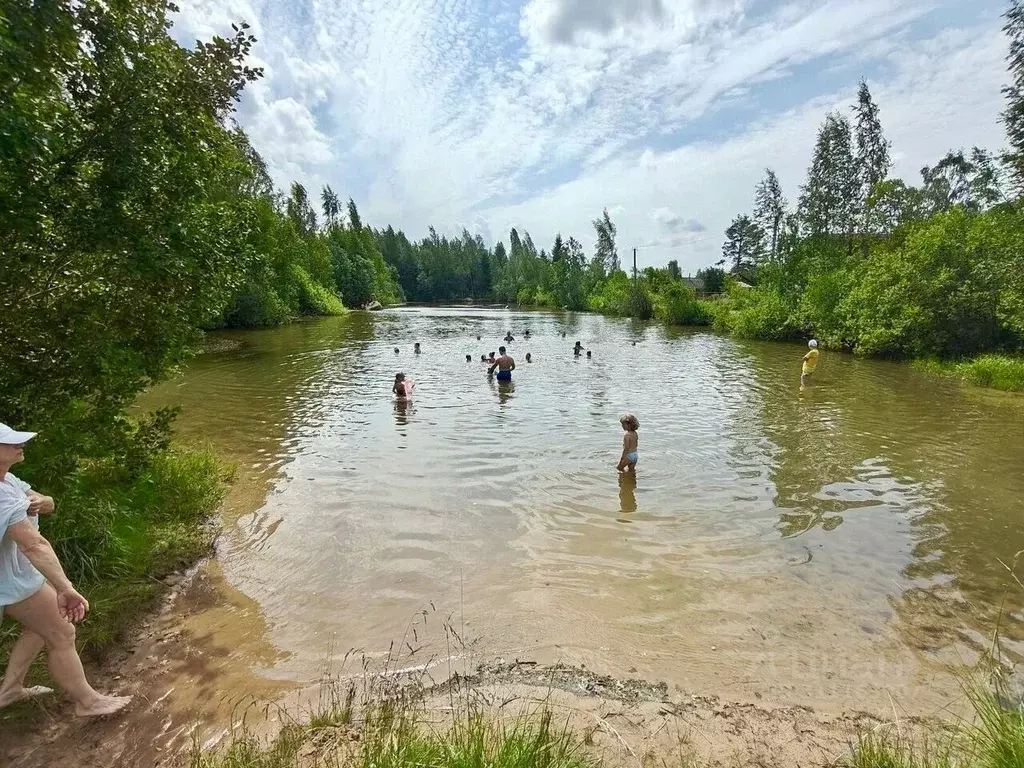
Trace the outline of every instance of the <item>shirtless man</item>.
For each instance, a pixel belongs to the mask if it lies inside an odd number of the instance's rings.
[[[499,357],[496,358],[488,371],[488,375],[492,375],[497,368],[498,370],[497,380],[500,382],[510,382],[512,379],[512,372],[516,367],[514,359],[506,354],[506,348],[503,346],[499,348]]]

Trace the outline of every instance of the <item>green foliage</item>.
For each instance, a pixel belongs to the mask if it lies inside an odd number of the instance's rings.
[[[730,292],[730,299],[721,312],[716,313],[716,325],[742,338],[754,338],[780,340],[794,338],[797,330],[792,321],[794,309],[774,287],[744,288],[733,286]]]
[[[915,361],[915,367],[933,373],[957,376],[974,385],[1006,391],[1024,392],[1024,358],[1006,355],[989,354],[967,361],[944,361],[933,358]]]
[[[708,310],[708,302],[698,302],[694,290],[680,282],[674,282],[655,297],[655,317],[671,324],[682,325],[712,325],[714,318]]]
[[[842,312],[848,316],[854,350],[867,354],[919,357],[933,355],[944,357],[964,355],[993,348],[999,337],[999,326],[996,315],[996,290],[976,268],[969,242],[972,220],[965,211],[958,208],[913,226],[903,245],[889,249],[878,248],[857,270],[856,283],[840,304]]]

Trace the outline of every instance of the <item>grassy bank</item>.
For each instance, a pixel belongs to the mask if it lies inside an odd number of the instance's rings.
[[[969,361],[955,361],[923,360],[915,361],[914,366],[920,370],[941,375],[955,376],[977,386],[987,387],[1005,391],[1019,392],[1024,391],[1024,357],[993,354],[986,354]]]
[[[508,697],[499,706],[485,693],[461,686],[455,695],[444,694],[430,706],[424,689],[413,686],[413,693],[392,694],[356,703],[355,688],[342,695],[328,694],[299,722],[282,713],[286,725],[274,739],[264,741],[243,730],[236,732],[229,743],[211,751],[194,746],[190,768],[610,768],[624,764],[687,768],[704,768],[719,764],[777,766],[790,764],[769,751],[752,764],[733,757],[723,764],[715,754],[698,757],[693,744],[711,743],[710,736],[699,740],[698,717],[686,722],[675,739],[668,739],[656,750],[634,751],[614,728],[610,732],[625,750],[616,756],[597,744],[595,735],[604,728],[602,719],[576,716],[585,710],[569,711],[546,698],[534,704]],[[1019,705],[1006,708],[988,688],[976,687],[967,690],[976,712],[973,721],[926,726],[896,723],[863,731],[842,754],[820,755],[814,763],[853,768],[1024,768],[1024,714]],[[784,724],[777,723],[780,734],[761,733],[765,746],[793,740]],[[836,742],[837,753],[843,752],[842,742]]]
[[[122,454],[83,463],[58,490],[40,482],[38,490],[55,496],[57,507],[53,517],[42,520],[42,530],[53,544],[69,577],[90,602],[91,612],[79,629],[79,649],[94,655],[100,654],[152,604],[152,600],[167,588],[159,579],[192,563],[210,551],[215,531],[208,521],[222,498],[227,473],[211,453],[170,448],[144,456],[136,466]],[[4,663],[18,626],[8,619],[0,631],[0,666]],[[45,475],[46,469],[34,461],[30,450],[24,472],[14,471],[32,482],[35,474]]]
[[[429,717],[423,708],[405,699],[379,701],[356,712],[351,697],[333,707],[316,711],[305,724],[287,724],[275,739],[267,744],[250,735],[241,734],[227,747],[215,753],[194,749],[190,768],[308,768],[314,766],[337,768],[539,768],[597,768],[601,763],[587,752],[584,737],[567,727],[546,707],[505,718],[489,715],[476,705],[460,706],[444,724]]]

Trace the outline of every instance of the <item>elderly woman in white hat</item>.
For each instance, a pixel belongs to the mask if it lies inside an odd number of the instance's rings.
[[[95,716],[112,714],[128,704],[131,697],[113,697],[99,694],[88,683],[75,644],[75,624],[82,621],[90,608],[86,599],[76,591],[66,576],[52,546],[38,531],[38,515],[53,513],[53,500],[36,492],[9,471],[12,466],[24,460],[24,446],[36,433],[16,431],[0,423],[0,619],[5,614],[22,625],[23,630],[11,652],[6,672],[0,687],[0,708],[30,697],[51,692],[45,687],[25,688],[25,678],[32,661],[45,647],[50,675],[74,702],[76,715]]]

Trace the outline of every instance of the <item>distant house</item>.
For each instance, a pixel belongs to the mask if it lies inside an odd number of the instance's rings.
[[[687,276],[682,278],[683,283],[690,287],[697,293],[705,293],[705,286],[703,278]]]

